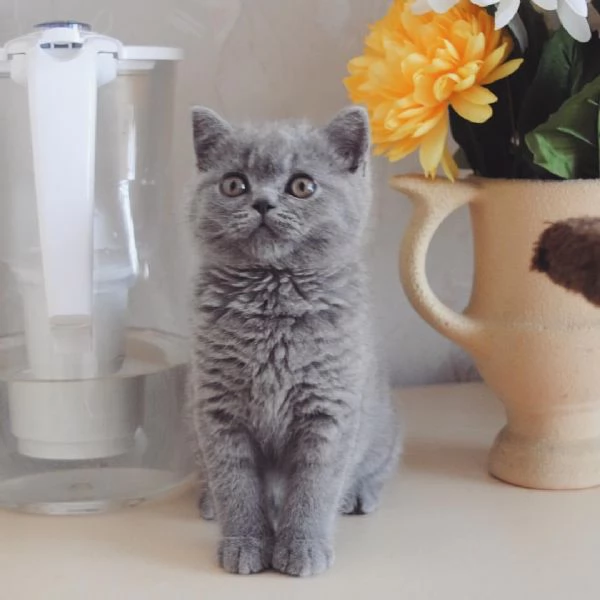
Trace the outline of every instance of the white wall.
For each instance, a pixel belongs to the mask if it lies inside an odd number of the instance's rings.
[[[388,0],[0,0],[0,40],[4,41],[29,30],[36,22],[52,19],[74,19],[89,22],[95,30],[118,37],[127,43],[176,45],[185,48],[186,60],[181,66],[177,91],[176,140],[174,163],[175,193],[172,201],[179,204],[192,169],[192,153],[189,126],[189,105],[206,103],[231,119],[295,117],[306,116],[319,122],[325,121],[348,101],[342,83],[348,59],[360,52],[367,25],[385,13]],[[399,242],[410,213],[408,201],[387,188],[386,180],[394,173],[417,170],[417,163],[412,159],[392,166],[382,159],[376,161],[375,172],[378,224],[374,232],[370,258],[380,327],[395,381],[404,384],[471,378],[475,373],[466,357],[422,322],[408,305],[397,279],[397,255]],[[452,215],[433,244],[429,267],[432,283],[442,298],[459,309],[468,297],[471,273],[470,237],[466,214]]]

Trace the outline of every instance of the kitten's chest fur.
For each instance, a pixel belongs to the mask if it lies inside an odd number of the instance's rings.
[[[258,269],[254,270],[219,269],[206,271],[201,279],[199,292],[200,344],[206,349],[202,357],[207,377],[216,376],[225,380],[227,388],[232,390],[229,411],[254,429],[258,437],[265,439],[284,434],[295,415],[297,396],[309,386],[322,386],[325,372],[334,386],[336,377],[343,377],[339,367],[331,368],[331,359],[351,351],[361,325],[357,301],[362,297],[357,268],[328,273],[296,273],[287,271]]]

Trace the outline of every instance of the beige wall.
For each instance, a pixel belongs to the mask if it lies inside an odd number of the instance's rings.
[[[128,43],[177,45],[184,48],[187,60],[181,65],[177,95],[174,204],[180,205],[184,187],[193,168],[188,118],[189,105],[202,103],[215,108],[231,119],[295,117],[305,116],[322,122],[347,102],[342,80],[347,60],[361,51],[362,39],[368,24],[386,11],[387,0],[0,0],[0,37],[2,41],[29,30],[32,25],[43,20],[65,18],[87,21],[98,31],[116,36]],[[394,172],[416,170],[415,160],[408,160],[399,165],[390,165],[384,160],[377,160],[375,166],[377,209],[377,223],[370,252],[374,291],[382,337],[396,382],[406,384],[468,378],[473,376],[473,370],[465,357],[417,318],[404,297],[397,279],[397,248],[409,214],[409,206],[406,200],[388,190],[386,180]],[[434,244],[429,266],[433,285],[442,298],[458,308],[468,298],[471,267],[469,228],[465,213],[453,216],[444,226]]]

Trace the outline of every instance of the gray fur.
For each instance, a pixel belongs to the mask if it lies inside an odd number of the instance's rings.
[[[233,127],[207,108],[194,110],[194,134],[199,176],[196,195],[190,207],[190,217],[203,261],[195,285],[195,326],[190,411],[199,444],[203,484],[198,501],[205,518],[217,517],[222,533],[218,560],[227,571],[248,574],[271,567],[293,576],[320,573],[332,564],[334,523],[337,512],[366,514],[376,508],[384,481],[395,468],[400,443],[388,387],[376,359],[368,297],[368,283],[361,257],[371,198],[368,119],[361,108],[346,108],[324,129],[301,123],[277,123],[255,127]],[[285,192],[289,178],[299,172],[310,175],[319,185],[315,196],[301,200]],[[252,189],[235,199],[220,193],[219,181],[228,172],[244,173]],[[251,206],[258,200],[267,200],[274,208],[264,216],[267,227],[260,227],[262,216]],[[279,502],[272,502],[276,490],[280,493]]]

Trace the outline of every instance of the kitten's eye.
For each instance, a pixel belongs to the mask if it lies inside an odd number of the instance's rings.
[[[286,187],[286,192],[300,199],[304,199],[308,198],[314,194],[317,188],[316,182],[310,177],[306,175],[296,175],[290,179]]]
[[[231,173],[224,176],[221,181],[219,187],[221,193],[228,197],[237,197],[242,195],[249,190],[249,185],[246,178],[241,174],[235,173]]]

